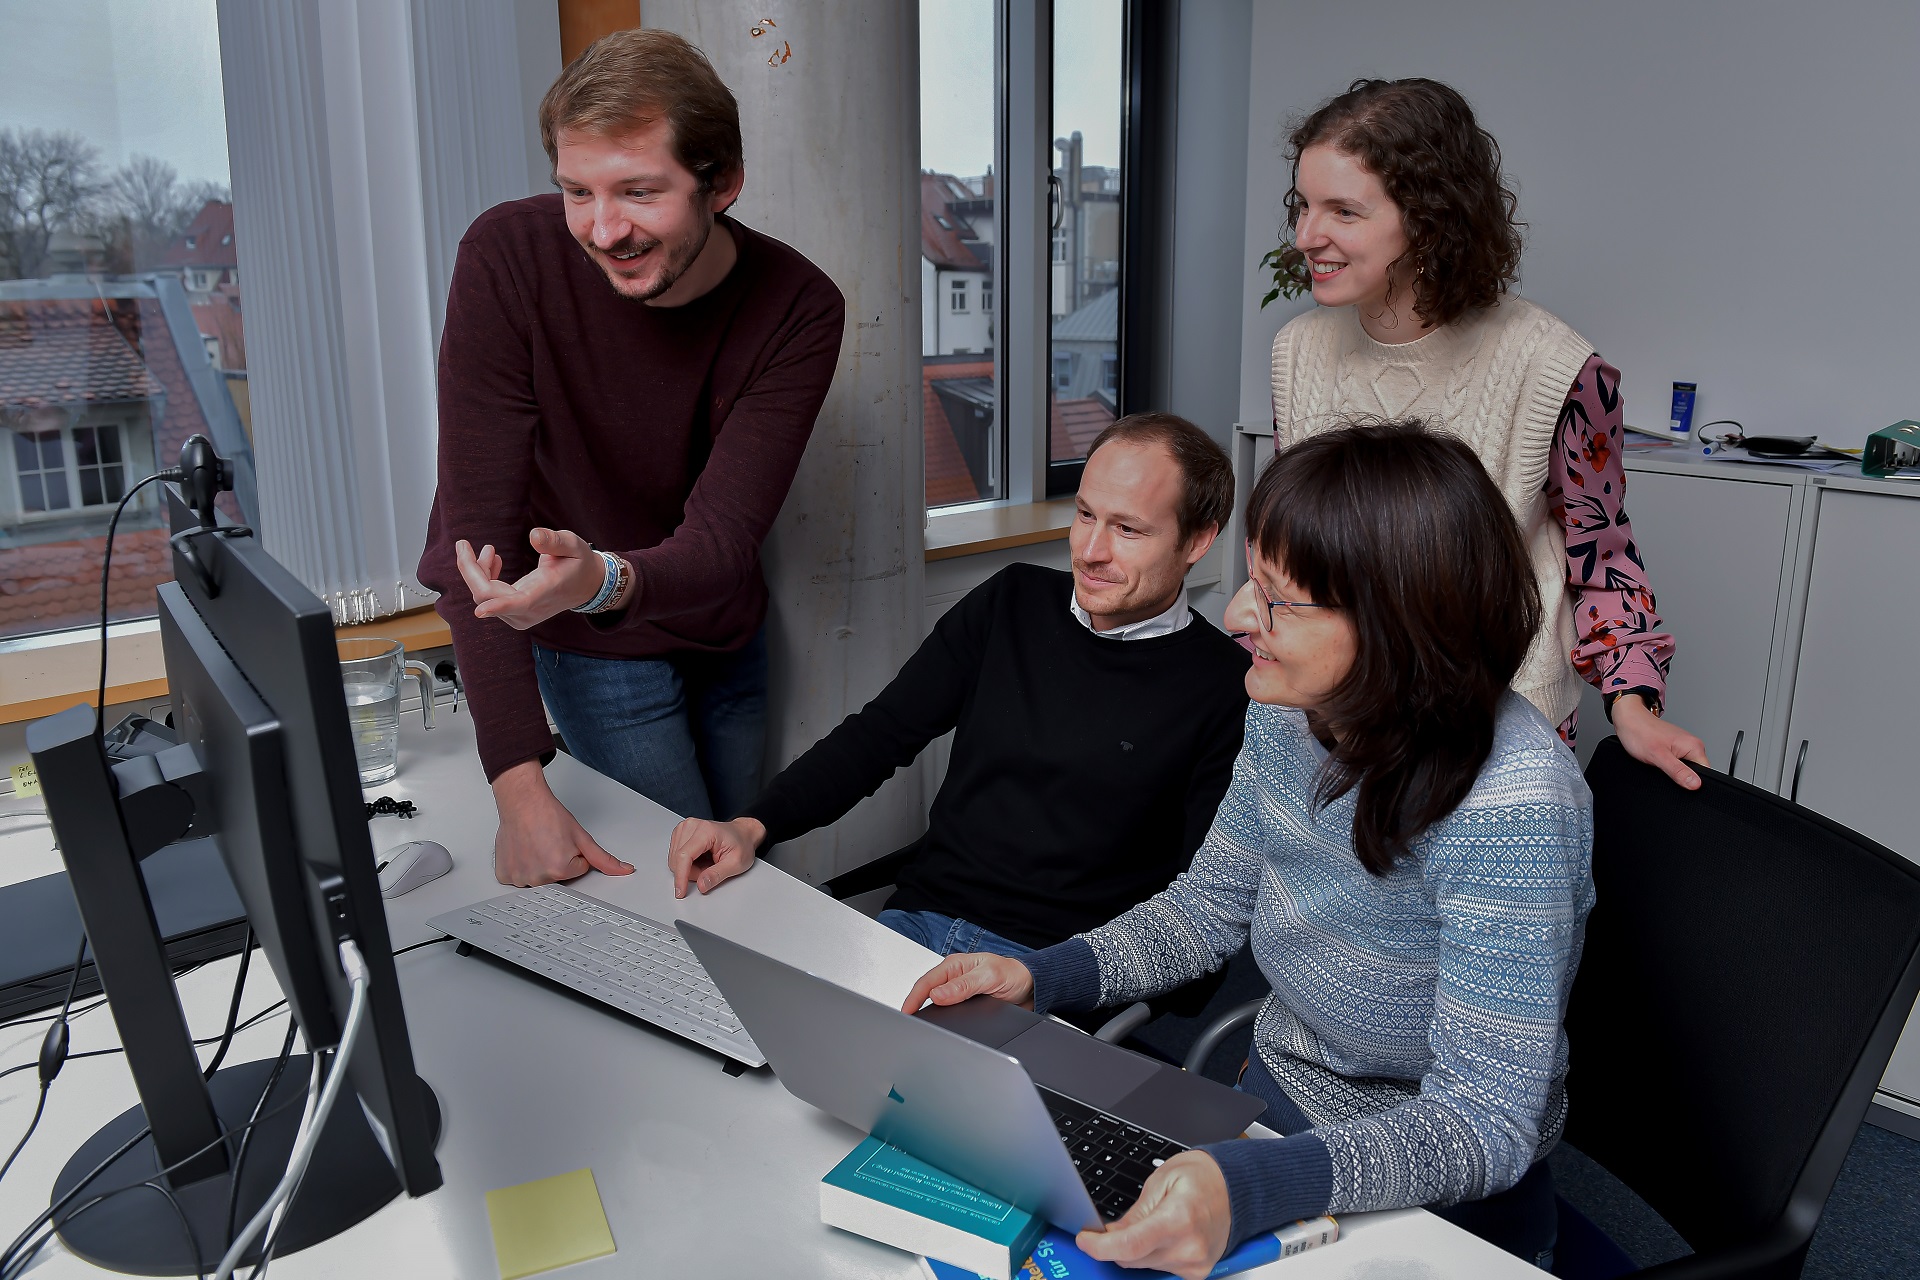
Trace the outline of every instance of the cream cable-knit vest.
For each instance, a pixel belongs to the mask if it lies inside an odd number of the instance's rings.
[[[1557,726],[1578,706],[1580,682],[1570,663],[1576,634],[1568,592],[1564,528],[1548,512],[1544,492],[1560,409],[1593,347],[1546,309],[1511,296],[1495,307],[1475,313],[1409,343],[1381,345],[1363,332],[1355,307],[1317,308],[1291,320],[1275,337],[1272,356],[1272,387],[1277,449],[1335,425],[1351,414],[1396,419],[1418,417],[1460,439],[1475,451],[1508,501],[1523,531],[1547,619],[1512,684]],[[1440,644],[1465,638],[1435,637]]]

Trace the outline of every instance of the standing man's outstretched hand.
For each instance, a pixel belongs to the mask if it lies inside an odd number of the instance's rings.
[[[519,630],[526,630],[562,612],[585,605],[597,595],[606,579],[606,563],[583,538],[570,531],[536,528],[530,531],[529,542],[540,558],[534,570],[513,584],[502,580],[503,561],[491,544],[476,552],[464,538],[455,544],[457,566],[475,602],[476,618],[496,618]],[[615,600],[614,607],[624,606],[625,600]]]
[[[504,770],[492,783],[500,820],[494,850],[495,875],[499,883],[524,887],[569,880],[595,869],[607,875],[629,875],[635,868],[606,851],[550,791],[538,760],[527,760]]]

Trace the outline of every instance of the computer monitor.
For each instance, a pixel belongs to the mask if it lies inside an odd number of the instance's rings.
[[[159,618],[178,747],[115,764],[101,752],[93,710],[78,706],[30,726],[28,739],[93,953],[142,1101],[83,1144],[55,1183],[54,1203],[144,1126],[152,1134],[98,1176],[55,1217],[65,1246],[100,1266],[148,1274],[195,1274],[212,1267],[286,1170],[310,1075],[304,1060],[289,1061],[262,1107],[274,1060],[237,1064],[203,1080],[137,863],[181,836],[215,841],[255,934],[310,1048],[333,1048],[340,1040],[352,994],[339,957],[340,939],[353,939],[369,971],[367,1016],[346,1070],[350,1094],[341,1093],[273,1247],[278,1256],[317,1242],[370,1215],[401,1190],[417,1196],[439,1187],[437,1102],[414,1068],[357,771],[329,609],[242,528],[215,524],[209,504],[197,512],[173,489],[169,495],[176,581],[159,587]],[[228,1205],[240,1132],[258,1111],[266,1116],[253,1127],[235,1206]],[[137,1187],[171,1165],[167,1182],[194,1238],[167,1197]]]

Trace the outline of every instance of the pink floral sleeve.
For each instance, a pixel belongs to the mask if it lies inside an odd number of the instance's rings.
[[[1607,696],[1609,709],[1614,695],[1638,691],[1656,711],[1663,700],[1675,642],[1662,628],[1654,596],[1624,508],[1625,477],[1621,454],[1623,414],[1618,372],[1595,354],[1583,366],[1561,410],[1546,490],[1550,513],[1561,521],[1566,531],[1569,588],[1578,636],[1571,658],[1577,673]]]

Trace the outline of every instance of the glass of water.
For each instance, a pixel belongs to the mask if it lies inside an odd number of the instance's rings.
[[[336,640],[360,783],[364,786],[386,782],[397,776],[400,688],[405,675],[413,674],[420,682],[424,715],[431,728],[431,677],[423,664],[406,662],[403,643],[381,637]]]

